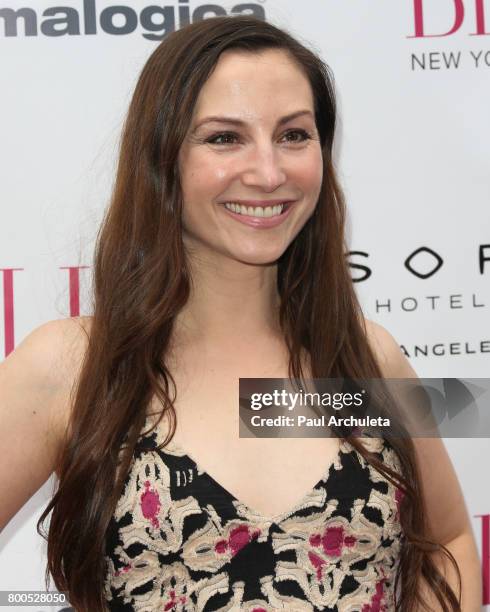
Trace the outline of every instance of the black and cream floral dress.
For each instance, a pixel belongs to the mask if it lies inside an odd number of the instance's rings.
[[[161,429],[157,429],[139,439],[123,492],[108,530],[106,554],[107,570],[105,585],[107,607],[109,611],[168,612],[269,612],[275,610],[310,612],[321,610],[329,612],[388,612],[394,609],[394,580],[403,539],[399,518],[400,491],[369,465],[353,447],[343,440],[337,457],[317,484],[291,511],[271,518],[264,518],[239,501],[209,475],[181,447],[172,443],[160,451],[155,447],[162,442]],[[396,455],[386,442],[378,438],[363,439],[388,467],[401,471]],[[145,432],[152,425],[147,421]]]

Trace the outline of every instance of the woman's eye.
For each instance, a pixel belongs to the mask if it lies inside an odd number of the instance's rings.
[[[311,135],[307,132],[304,130],[291,130],[286,134],[298,134],[302,137],[301,138],[300,140],[296,140],[296,142],[302,142],[311,139]]]
[[[221,145],[224,144],[233,144],[233,141],[229,139],[234,139],[239,138],[237,134],[230,132],[225,132],[214,135],[205,141],[208,143]],[[289,142],[298,143],[303,142],[311,138],[310,134],[304,130],[300,129],[296,129],[294,130],[289,130],[286,134],[286,136],[293,134],[299,135],[301,137],[289,141]],[[219,142],[221,138],[227,139],[225,143],[224,141]]]
[[[232,144],[229,142],[224,143],[220,142],[217,142],[217,139],[224,138],[235,138],[236,136],[235,134],[227,132],[228,133],[222,133],[215,135],[205,141],[208,143],[215,144]]]

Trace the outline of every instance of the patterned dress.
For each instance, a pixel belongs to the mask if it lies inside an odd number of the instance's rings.
[[[267,519],[239,501],[208,474],[179,446],[172,442],[162,450],[155,449],[163,440],[158,426],[156,430],[139,438],[123,492],[107,532],[105,593],[108,611],[165,612],[269,612],[275,610],[298,612],[387,612],[394,609],[394,579],[399,560],[403,536],[399,520],[400,491],[369,465],[353,447],[343,440],[335,460],[312,490],[290,511]],[[363,439],[388,467],[401,471],[396,455],[386,441],[378,438]],[[152,425],[147,421],[145,431]]]

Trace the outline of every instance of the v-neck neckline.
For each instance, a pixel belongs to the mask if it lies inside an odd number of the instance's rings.
[[[267,516],[263,514],[239,499],[211,475],[207,470],[203,469],[199,462],[180,444],[172,440],[161,450],[177,451],[179,455],[185,457],[191,462],[198,473],[204,475],[213,485],[218,487],[231,501],[236,503],[245,513],[249,519],[255,519],[261,522],[279,524],[299,511],[319,487],[328,483],[335,465],[339,463],[343,454],[355,452],[355,449],[349,445],[345,439],[340,438],[340,445],[333,459],[327,467],[318,482],[309,490],[289,509],[281,513],[271,516]]]

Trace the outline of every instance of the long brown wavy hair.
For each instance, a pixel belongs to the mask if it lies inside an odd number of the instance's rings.
[[[323,158],[323,182],[315,211],[278,261],[277,280],[281,301],[279,315],[281,328],[289,350],[289,377],[303,379],[301,353],[308,351],[313,378],[340,377],[355,379],[384,377],[368,341],[367,333],[345,256],[345,204],[332,159],[336,114],[333,78],[327,65],[311,50],[285,31],[263,20],[244,15],[203,20],[171,33],[157,46],[141,72],[125,122],[112,198],[97,236],[94,261],[93,320],[80,372],[72,391],[72,407],[65,440],[57,460],[58,488],[37,524],[38,533],[48,539],[46,585],[51,574],[58,589],[66,592],[74,608],[82,612],[106,611],[104,592],[106,531],[123,488],[137,441],[145,424],[149,402],[156,396],[163,408],[156,427],[167,411],[171,425],[165,444],[175,435],[175,382],[165,362],[175,318],[189,298],[190,272],[182,237],[182,199],[177,158],[192,118],[197,96],[225,50],[233,49],[253,53],[276,48],[288,52],[307,76],[312,89]],[[460,602],[430,556],[437,551],[448,557],[460,576],[456,561],[445,547],[429,540],[419,472],[411,438],[397,438],[390,441],[400,461],[403,476],[385,466],[375,454],[367,451],[358,437],[346,437],[366,460],[404,493],[399,514],[405,536],[396,578],[397,610],[413,612],[419,604],[425,607],[420,591],[422,582],[435,595],[443,611],[460,611]],[[52,510],[48,536],[43,523]]]

